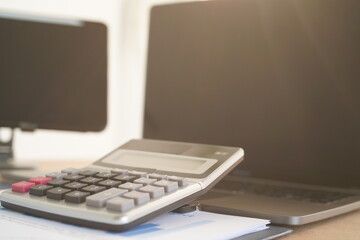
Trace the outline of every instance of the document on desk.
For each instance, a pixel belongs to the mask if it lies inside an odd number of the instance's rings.
[[[31,216],[8,210],[0,206],[0,224],[1,228],[0,235],[0,239],[10,239],[15,240],[19,239],[36,240],[54,240],[60,239],[64,240],[87,239],[100,239],[104,240],[127,239],[172,239],[172,240],[188,238],[200,240],[205,239],[231,239],[245,234],[262,230],[267,228],[269,221],[260,219],[249,218],[233,216],[197,211],[183,214],[177,213],[167,213],[135,228],[126,232],[118,233],[96,230],[58,222]]]

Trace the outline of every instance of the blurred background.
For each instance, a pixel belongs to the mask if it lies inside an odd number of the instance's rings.
[[[32,132],[22,131],[16,128],[13,144],[16,162],[28,161],[57,160],[96,160],[131,138],[140,138],[142,134],[142,127],[145,73],[149,10],[155,4],[174,2],[180,1],[158,0],[109,0],[105,1],[97,0],[1,0],[0,5],[0,12],[6,14],[17,14],[36,17],[71,19],[94,22],[104,24],[107,29],[107,118],[107,122],[104,130],[97,132],[84,132],[38,129]],[[6,128],[1,128],[2,135],[8,134]]]

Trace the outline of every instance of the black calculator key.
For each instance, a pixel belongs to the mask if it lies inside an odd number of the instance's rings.
[[[31,187],[29,193],[32,195],[41,196],[45,196],[47,191],[48,190],[53,188],[53,186],[45,185],[41,184],[38,184],[38,185]]]
[[[132,175],[131,175],[120,175],[115,177],[112,179],[119,181],[121,181],[123,183],[128,182],[132,182],[136,179],[140,177]]]
[[[106,180],[102,181],[97,183],[97,185],[106,187],[107,188],[117,187],[121,184],[123,183],[120,181],[113,180],[109,179]]]
[[[105,172],[101,172],[95,175],[95,177],[97,177],[107,179],[112,178],[120,174],[117,173]]]
[[[77,182],[72,182],[70,183],[69,183],[63,186],[64,188],[68,188],[74,190],[78,190],[84,187],[88,186],[88,184]]]
[[[51,189],[47,191],[46,196],[47,194],[47,198],[58,200],[60,200],[64,199],[65,194],[71,191],[72,191],[72,190],[59,187],[58,187]]]
[[[94,184],[103,180],[102,178],[88,177],[85,178],[80,180],[80,182],[88,184]]]
[[[47,182],[47,186],[48,185],[56,187],[60,187],[66,184],[70,183],[70,181],[68,180],[58,179],[57,179]]]
[[[85,176],[90,177],[88,176],[93,176],[99,173],[98,171],[88,170],[84,170],[80,172],[79,173],[79,174]]]
[[[66,180],[73,181],[78,181],[86,177],[87,176],[77,175],[67,175],[69,176],[66,176],[62,179]]]
[[[80,190],[88,192],[91,194],[93,194],[106,190],[106,187],[94,185],[90,185],[90,186],[85,187]]]
[[[86,197],[90,195],[90,193],[88,192],[78,191],[75,191],[65,194],[65,201],[67,202],[76,203],[80,203],[85,202]]]

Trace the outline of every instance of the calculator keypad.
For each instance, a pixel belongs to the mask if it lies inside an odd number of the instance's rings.
[[[87,207],[94,208],[105,208],[109,211],[121,212],[125,212],[171,193],[175,192],[180,188],[188,186],[188,179],[175,176],[169,176],[153,173],[149,174],[145,172],[122,169],[114,169],[110,171],[98,171],[90,169],[83,170],[74,168],[66,168],[59,172],[46,173],[46,177],[37,177],[30,179],[28,183],[24,181],[13,184],[12,188],[14,192],[24,193],[29,192],[30,195],[60,201],[64,200],[66,203],[77,204],[84,203]]]

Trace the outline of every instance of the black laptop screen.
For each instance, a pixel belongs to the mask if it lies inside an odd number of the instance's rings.
[[[359,187],[360,155],[360,30],[360,2],[348,0],[300,0],[290,1],[282,0],[262,1],[244,0],[223,0],[158,6],[153,8],[151,14],[146,89],[144,137],[150,138],[194,142],[244,147],[246,160],[236,169],[245,175],[304,183],[338,186]]]

